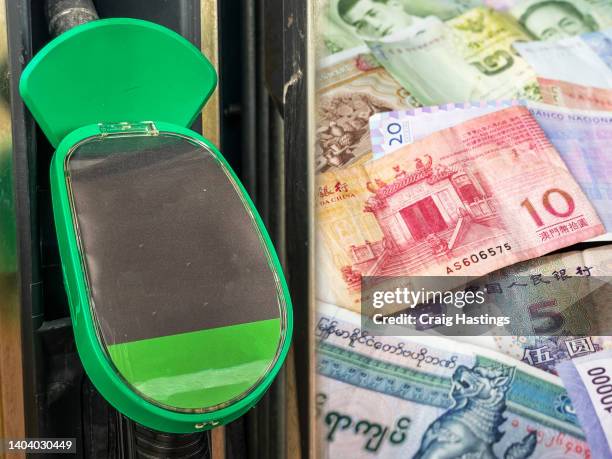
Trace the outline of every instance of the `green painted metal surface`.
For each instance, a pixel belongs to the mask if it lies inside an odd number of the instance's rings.
[[[216,74],[210,62],[188,41],[169,29],[146,21],[132,19],[114,18],[90,22],[69,30],[46,45],[25,68],[20,83],[20,92],[29,109],[54,147],[71,131],[89,124],[151,120],[162,121],[189,127],[216,86]]]

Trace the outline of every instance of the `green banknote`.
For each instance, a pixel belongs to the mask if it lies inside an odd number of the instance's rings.
[[[483,4],[481,0],[330,0],[318,0],[316,11],[317,16],[316,20],[322,43],[319,43],[319,58],[364,44],[365,40],[380,38],[419,22],[419,18],[430,16],[435,16],[443,20],[447,20],[457,16],[475,6]]]
[[[539,89],[535,73],[528,63],[517,54],[512,45],[517,41],[525,41],[531,39],[511,16],[482,6],[478,7],[444,23],[435,17],[428,17],[418,24],[404,29],[399,32],[381,39],[367,41],[368,45],[379,62],[423,105],[432,105],[473,100],[515,98],[540,100]]]
[[[554,40],[579,35],[584,33],[597,31],[612,27],[612,0],[523,0],[515,3],[510,11],[523,27],[534,37],[541,40]]]
[[[316,383],[318,458],[325,458],[487,458],[491,459],[562,458],[590,458],[591,454],[567,393],[558,378],[501,354],[467,344],[434,337],[410,338],[374,336],[361,327],[360,315],[320,302],[314,331],[317,344],[317,370]]]

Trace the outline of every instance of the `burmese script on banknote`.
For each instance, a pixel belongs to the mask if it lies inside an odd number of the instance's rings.
[[[612,459],[612,178],[612,0],[317,0],[317,81],[315,211],[315,264],[316,458],[505,459]]]
[[[604,233],[600,219],[552,145],[527,108],[518,106],[504,109],[438,132],[371,162],[319,175],[317,204],[318,298],[358,311],[361,276],[479,276],[520,261],[528,260]]]
[[[479,278],[439,278],[435,277],[419,278],[418,288],[413,280],[401,277],[387,278],[364,278],[362,284],[362,300],[361,327],[378,336],[444,336],[496,350],[540,369],[556,374],[556,365],[565,360],[612,348],[612,313],[609,307],[609,300],[612,296],[612,245],[542,257],[515,264]],[[449,284],[449,280],[460,280],[458,288]],[[370,294],[370,282],[374,293]]]
[[[379,65],[365,47],[350,50],[346,53],[330,57],[322,61],[317,73],[317,125],[316,172],[324,172],[333,168],[341,168],[358,161],[370,159],[371,150],[368,123],[370,117],[376,113],[413,107],[415,103],[406,90],[402,87]]]
[[[559,378],[498,353],[466,344],[433,337],[418,340],[400,337],[377,337],[360,328],[360,319],[358,315],[334,306],[320,303],[314,331],[317,349],[316,385],[318,458],[354,457],[405,458],[464,457],[512,458],[592,458],[591,453],[572,407],[570,399]]]

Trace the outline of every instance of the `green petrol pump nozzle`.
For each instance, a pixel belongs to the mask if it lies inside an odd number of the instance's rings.
[[[55,150],[50,171],[54,219],[77,348],[87,374],[98,390],[116,409],[142,425],[161,431],[183,433],[209,429],[240,417],[262,397],[282,365],[288,350],[293,327],[290,297],[274,247],[250,197],[223,156],[211,142],[189,128],[216,87],[216,74],[210,62],[189,42],[171,30],[146,21],[118,18],[86,21],[95,15],[71,4],[75,18],[48,7],[51,32],[66,30],[44,47],[25,68],[20,83],[20,94]]]

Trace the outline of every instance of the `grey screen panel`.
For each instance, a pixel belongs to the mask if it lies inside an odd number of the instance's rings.
[[[92,139],[82,144],[67,158],[67,169],[70,180],[72,206],[78,228],[81,249],[99,328],[107,345],[276,318],[281,315],[279,305],[282,297],[278,278],[271,265],[269,255],[249,209],[230,176],[207,147],[171,133],[154,136],[127,136]]]

